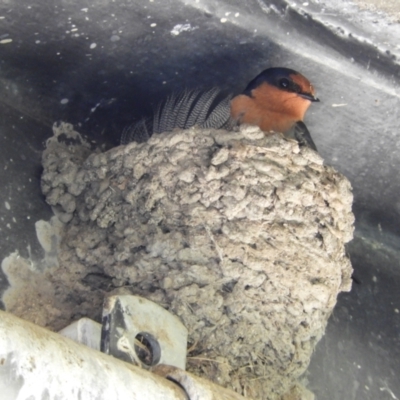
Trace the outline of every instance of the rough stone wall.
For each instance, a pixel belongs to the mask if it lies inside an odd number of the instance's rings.
[[[107,292],[121,291],[142,295],[175,313],[189,330],[188,369],[253,398],[276,399],[291,388],[307,367],[313,350],[323,333],[339,292],[350,290],[352,269],[343,245],[351,239],[353,231],[352,194],[348,180],[323,162],[319,155],[277,135],[267,136],[257,128],[244,127],[240,132],[191,129],[153,136],[148,142],[117,147],[104,153],[92,153],[84,144],[66,145],[58,141],[60,130],[49,142],[43,156],[42,188],[47,200],[65,224],[59,255],[59,266],[48,275],[56,288],[55,297],[71,311],[63,320],[49,319],[48,324],[54,328],[81,314],[98,315],[102,299]],[[64,133],[77,137],[76,133],[64,126]]]

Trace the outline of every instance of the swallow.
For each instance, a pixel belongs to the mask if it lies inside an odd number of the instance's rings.
[[[297,140],[300,145],[308,146],[317,152],[316,147],[306,126],[303,121],[306,112],[312,102],[318,102],[313,86],[303,75],[291,69],[285,68],[270,68],[263,71],[250,82],[242,93],[234,97],[228,96],[217,102],[219,90],[214,88],[204,92],[197,90],[184,91],[176,95],[170,96],[162,105],[158,107],[152,119],[145,119],[125,129],[122,135],[121,144],[125,144],[133,141],[144,142],[153,134],[171,131],[176,128],[185,129],[197,125],[203,128],[208,128],[232,130],[239,125],[246,124],[259,126],[261,130],[268,132],[272,131],[284,133],[285,137]]]
[[[315,91],[313,86],[308,79],[296,71],[288,68],[270,68],[263,71],[250,82],[242,93],[232,99],[230,105],[230,110],[231,118],[238,124],[246,124],[259,126],[262,131],[268,132],[272,131],[282,133],[287,137],[296,139],[301,145],[305,145],[317,151],[316,147],[306,126],[303,121],[307,110],[312,102],[319,102],[319,100],[315,95]]]

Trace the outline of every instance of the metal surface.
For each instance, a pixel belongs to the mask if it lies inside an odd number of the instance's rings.
[[[126,400],[130,399],[175,400],[187,400],[187,396],[182,389],[175,384],[163,378],[135,366],[126,363],[74,342],[59,335],[22,320],[8,313],[0,311],[0,392],[3,399],[12,400],[33,399],[67,399]]]
[[[81,318],[58,332],[61,335],[75,341],[75,342],[83,344],[96,350],[100,351],[101,332],[102,326],[94,321],[88,318]]]
[[[107,297],[103,309],[103,325],[101,339],[101,351],[123,360],[140,366],[144,368],[149,368],[158,364],[165,364],[185,369],[186,359],[187,338],[188,334],[187,330],[177,317],[158,305],[142,297],[125,295]]]

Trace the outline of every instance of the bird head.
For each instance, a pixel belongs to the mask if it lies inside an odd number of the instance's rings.
[[[313,85],[301,74],[294,70],[287,68],[277,67],[279,68],[270,68],[263,71],[249,83],[243,93],[247,95],[252,96],[253,89],[254,90],[261,87],[265,84],[272,87],[271,89],[265,89],[268,91],[274,88],[285,93],[290,93],[311,102],[319,102],[319,99],[315,97],[315,91]]]
[[[319,100],[315,95],[315,91],[313,86],[308,79],[296,71],[288,68],[270,68],[263,71],[250,82],[242,93],[234,98],[231,103],[231,114],[232,118],[240,123],[246,123],[260,126],[263,131],[272,130],[285,132],[293,126],[297,121],[303,121],[306,112],[312,102],[318,102]]]

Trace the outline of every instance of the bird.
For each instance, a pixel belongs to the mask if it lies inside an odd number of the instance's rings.
[[[217,100],[220,92],[216,87],[202,92],[198,89],[184,91],[180,93],[171,95],[165,102],[158,106],[152,118],[139,121],[124,130],[121,137],[121,144],[126,144],[132,141],[144,142],[153,134],[171,131],[176,128],[187,129],[196,125],[202,128],[208,128],[234,130],[240,125],[244,124],[258,126],[263,132],[281,132],[286,138],[298,140],[300,146],[306,146],[317,151],[315,144],[303,120],[311,103],[320,101],[315,95],[314,87],[306,77],[292,69],[281,67],[273,67],[264,70],[252,80],[248,84],[243,92],[233,97],[229,95],[221,100]]]
[[[278,67],[264,70],[251,81],[243,92],[231,100],[230,107],[231,118],[238,124],[245,124],[259,126],[262,131],[269,132],[271,131],[283,133],[286,137],[296,139],[300,145],[304,145],[318,151],[306,126],[303,121],[305,114],[312,102],[319,102],[320,100],[316,97],[314,88],[307,78],[295,70],[287,68]]]

